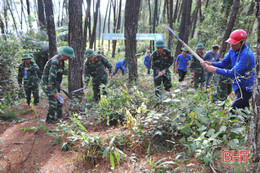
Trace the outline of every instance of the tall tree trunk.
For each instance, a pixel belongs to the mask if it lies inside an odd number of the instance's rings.
[[[207,0],[206,3],[205,7],[207,8],[208,6],[209,0]]]
[[[8,14],[7,16],[8,7],[6,1],[7,0],[4,0],[4,13],[5,27],[6,33],[8,33]]]
[[[199,3],[202,1],[198,0],[197,0],[197,4],[195,9],[194,10],[192,14],[192,22],[191,20],[192,27],[191,38],[195,37],[194,36],[195,31],[197,23],[197,17],[198,15]]]
[[[87,0],[87,5],[89,10],[88,11],[88,23],[89,37],[88,41],[92,40],[91,39],[91,12],[90,14],[91,10],[91,0]]]
[[[147,0],[148,2],[149,16],[149,33],[153,32],[152,31],[152,26],[151,28],[152,23],[152,19],[151,8],[150,0]],[[153,43],[154,42],[150,41],[150,49],[149,47],[150,51],[152,51],[153,45],[152,47]]]
[[[177,19],[177,22],[179,22],[183,11],[185,5],[183,0],[181,4],[181,5]]]
[[[179,31],[179,36],[182,40],[188,44],[188,39],[190,27],[190,17],[192,2],[192,0],[184,0],[181,2],[185,5],[182,8],[186,10],[182,10],[182,17],[180,26]],[[180,42],[178,42],[176,47],[175,56],[176,57],[181,53],[181,49],[182,45]]]
[[[17,34],[18,32],[16,22],[14,15],[13,16],[13,11],[9,2],[7,1],[9,0],[5,1],[7,2],[7,5],[11,14],[13,21],[14,27]]]
[[[44,11],[44,5],[42,0],[37,0],[38,2],[38,13],[39,25],[40,29],[42,29],[46,27],[46,23]]]
[[[108,12],[108,8],[110,8],[110,3],[111,5],[110,1],[108,1],[105,15],[103,27],[103,33],[105,33],[106,21]],[[102,39],[102,46],[103,48],[103,43],[104,41],[102,37]],[[103,34],[102,35],[103,37]]]
[[[155,33],[155,29],[157,22],[157,16],[158,4],[158,0],[155,0],[154,11],[153,25],[153,33]],[[152,43],[153,49],[154,51],[154,40]]]
[[[108,33],[110,33],[110,23],[111,11],[112,5],[112,0],[111,0],[110,4],[111,4],[110,6],[108,20]],[[108,40],[108,51],[110,51],[110,40]]]
[[[253,153],[255,160],[255,161],[259,162],[258,165],[258,170],[255,172],[260,172],[260,0],[256,0],[256,16],[258,24],[257,29],[257,47],[256,66],[256,73],[255,84],[253,94],[253,108],[255,116],[254,117],[254,126],[255,124],[254,131],[254,136],[253,149]]]
[[[101,24],[101,10],[99,10],[99,28],[98,26],[99,31],[98,36],[99,36],[98,43],[98,47],[102,46],[100,45],[101,41],[100,38],[101,40],[101,27],[102,29]]]
[[[21,4],[21,21],[20,19],[21,30],[23,30],[23,0],[20,0]]]
[[[63,22],[65,14],[64,13],[66,13],[66,9],[67,0],[63,0],[62,10],[61,19],[61,27],[63,24]],[[64,11],[65,11],[65,12],[64,12]]]
[[[232,31],[235,24],[236,18],[240,5],[240,0],[234,0],[233,3],[232,11],[230,17],[229,22],[228,22],[224,37],[223,38],[221,47],[220,52],[221,58],[225,53],[227,48],[227,44],[226,41],[229,37],[229,36]]]
[[[60,8],[61,0],[58,0],[58,15],[57,26],[60,27],[61,25],[60,17],[60,13],[61,7]]]
[[[1,33],[4,39],[5,41],[6,39],[5,33],[4,20],[3,22],[2,17],[0,14],[0,25]]]
[[[126,47],[125,55],[129,71],[129,81],[137,81],[138,77],[137,63],[136,50],[136,35],[138,27],[138,22],[139,10],[141,2],[141,0],[126,0],[125,13],[125,49]]]
[[[83,35],[82,24],[82,5],[83,1],[81,0],[69,0],[69,44],[74,50],[75,54],[75,58],[69,60],[69,74],[68,78],[69,84],[69,92],[70,92],[83,86],[82,78],[83,68],[83,57],[85,49],[82,47],[83,41],[82,33]],[[82,93],[81,91],[78,95],[79,95],[83,94]]]
[[[168,9],[169,5],[168,7],[168,0],[165,0],[164,3],[163,11],[163,15],[164,17],[167,9],[168,12],[169,7]]]
[[[98,12],[100,5],[100,0],[97,0],[96,7],[96,9],[94,13],[94,20],[92,33],[90,43],[90,48],[92,49],[94,45],[94,42],[96,38],[96,29],[98,16]]]
[[[121,12],[122,0],[120,0],[119,5],[118,18],[116,32],[117,34],[120,30],[121,22]],[[117,41],[115,39],[113,46],[112,58],[113,57],[115,57],[115,54]]]
[[[199,0],[198,3],[198,8],[200,16],[200,23],[202,23],[204,19],[204,17],[202,13],[202,10],[201,5],[202,7],[201,2],[202,4],[201,0]]]
[[[251,33],[252,31],[255,19],[255,16],[252,15],[254,12],[255,3],[254,0],[252,0],[249,8],[248,11],[247,15],[249,19],[247,23],[247,33]]]
[[[117,20],[116,15],[116,10],[117,2],[116,4],[117,0],[113,0],[112,3],[113,1],[112,5],[113,3],[113,12],[114,16],[113,21],[113,33],[116,33],[116,18]],[[117,40],[113,40],[112,43],[112,58],[116,57],[115,56],[116,41]]]
[[[175,13],[174,11],[173,21],[171,22],[175,23],[177,18],[178,11],[179,7],[179,0],[177,0],[175,7]]]
[[[30,10],[30,4],[29,0],[26,0],[27,9],[28,17],[29,28],[31,29],[32,27],[31,21]]]
[[[168,7],[169,10],[167,14],[168,14],[168,23],[170,28],[172,28],[173,24],[173,0],[169,0],[169,6],[168,4],[169,9]],[[173,35],[169,30],[168,46],[168,49],[171,50]]]
[[[56,36],[54,20],[53,7],[52,0],[44,0],[45,4],[45,9],[47,25],[47,31],[49,42],[49,56],[50,58],[57,54],[57,49]]]
[[[83,38],[82,49],[85,50],[86,46],[87,39],[87,35],[88,21],[88,16],[90,9],[90,8],[88,5],[85,11],[86,15],[85,13],[84,27],[83,34]]]

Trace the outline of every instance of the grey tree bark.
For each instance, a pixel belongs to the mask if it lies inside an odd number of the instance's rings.
[[[192,0],[183,0],[182,2],[183,6],[182,8],[186,10],[182,10],[182,15],[181,22],[179,30],[179,36],[187,45],[188,43],[188,39],[190,28],[191,23],[190,20],[191,10],[192,4]],[[182,45],[178,40],[177,47],[176,45],[175,57],[176,57],[181,53],[181,49]]]
[[[136,50],[136,35],[138,27],[139,7],[140,9],[141,0],[126,0],[125,13],[125,33],[124,31],[125,39],[125,49],[126,47],[125,55],[128,67],[129,73],[129,81],[132,82],[137,81],[138,77],[137,63]]]
[[[84,49],[82,45],[83,44],[83,40],[82,17],[82,5],[83,1],[81,0],[69,0],[69,44],[74,50],[75,54],[75,58],[69,60],[69,74],[68,78],[69,82],[68,88],[69,86],[69,92],[70,92],[79,88],[83,86],[82,76],[83,72],[83,58],[85,49]],[[79,92],[76,94],[81,95],[82,93],[83,92]]]
[[[96,7],[94,14],[94,20],[92,32],[91,36],[90,45],[91,50],[92,49],[94,45],[94,43],[96,39],[96,30],[98,15],[98,13],[100,5],[100,0],[97,0]]]
[[[45,16],[44,11],[44,7],[43,0],[36,0],[38,1],[37,5],[38,3],[38,13],[39,25],[40,29],[41,29],[45,28],[46,24]]]
[[[232,11],[230,17],[228,24],[227,23],[226,29],[222,42],[220,52],[220,56],[223,57],[225,53],[227,48],[227,44],[226,41],[229,37],[229,36],[231,33],[235,24],[236,19],[237,15],[240,5],[240,0],[234,0],[233,3]]]
[[[45,9],[47,25],[47,31],[49,42],[49,56],[50,58],[56,55],[57,53],[57,47],[56,36],[54,20],[53,7],[52,0],[44,0],[45,4]]]
[[[253,150],[255,161],[258,162],[258,167],[256,172],[260,172],[260,0],[256,0],[256,16],[258,24],[257,29],[257,47],[256,66],[256,75],[254,88],[253,95],[253,104],[252,102],[254,113],[254,122],[255,126],[254,131],[255,134],[252,135],[254,135]]]

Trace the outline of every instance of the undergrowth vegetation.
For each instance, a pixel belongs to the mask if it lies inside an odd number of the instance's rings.
[[[245,123],[244,119],[250,117],[250,111],[244,112],[237,110],[238,117],[231,121],[228,108],[233,100],[229,98],[225,103],[213,104],[206,91],[195,90],[189,87],[185,87],[180,83],[174,83],[174,91],[170,93],[164,91],[159,99],[154,96],[152,82],[146,81],[139,81],[139,83],[133,86],[126,85],[125,79],[121,77],[111,79],[110,83],[106,89],[108,93],[106,96],[102,96],[98,104],[92,103],[91,96],[79,106],[84,107],[84,111],[72,114],[71,123],[61,122],[60,126],[59,135],[63,135],[62,147],[76,151],[80,151],[80,157],[81,163],[89,163],[84,165],[94,168],[101,163],[101,159],[109,160],[112,169],[123,163],[122,160],[128,160],[135,163],[138,157],[145,156],[146,162],[137,166],[139,170],[145,170],[164,171],[168,169],[178,171],[180,165],[188,159],[196,158],[201,165],[210,166],[214,165],[215,169],[223,167],[221,159],[221,155],[224,150],[241,150],[250,149],[248,132],[250,125]],[[162,158],[155,160],[154,153],[167,153],[169,157]],[[250,171],[250,166],[244,165],[241,170]],[[108,129],[112,128],[111,133]]]

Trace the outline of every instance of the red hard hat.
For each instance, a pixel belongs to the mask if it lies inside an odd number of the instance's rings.
[[[230,34],[228,41],[227,39],[226,42],[231,43],[229,44],[235,45],[239,43],[239,42],[247,39],[247,34],[244,30],[240,29],[238,29],[234,31]]]

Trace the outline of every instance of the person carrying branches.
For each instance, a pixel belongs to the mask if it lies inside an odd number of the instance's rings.
[[[255,71],[256,66],[255,63],[255,59],[252,51],[246,43],[248,37],[246,32],[241,29],[233,31],[230,35],[228,40],[226,40],[230,45],[231,47],[228,52],[224,59],[220,62],[212,62],[206,61],[201,63],[207,70],[209,72],[213,72],[233,79],[233,89],[235,92],[236,97],[234,102],[232,103],[231,108],[232,108],[231,113],[234,114],[234,110],[238,108],[242,108],[243,109],[247,107],[249,108],[249,100],[252,95],[252,91],[254,84],[254,80],[256,72]],[[223,69],[230,65],[233,68],[229,70]]]
[[[38,65],[33,61],[30,60],[33,58],[31,54],[25,54],[22,56],[23,64],[22,62],[19,66],[18,75],[18,82],[20,89],[22,86],[22,81],[26,95],[27,102],[28,106],[30,106],[31,98],[31,93],[33,93],[34,101],[34,105],[37,105],[39,102],[39,89],[38,85],[39,79],[38,75],[39,69]]]
[[[172,88],[171,79],[171,74],[169,70],[169,68],[173,63],[173,58],[171,54],[171,51],[163,47],[166,47],[163,40],[159,39],[161,40],[157,40],[155,46],[158,49],[154,51],[151,56],[151,61],[153,72],[155,91],[155,95],[159,97],[161,93],[161,84],[162,82],[166,91],[170,91],[171,86]]]

